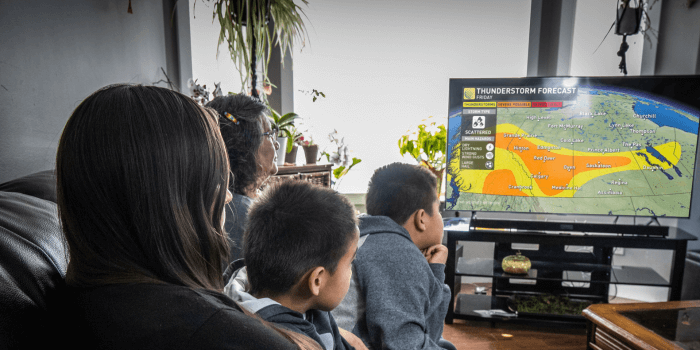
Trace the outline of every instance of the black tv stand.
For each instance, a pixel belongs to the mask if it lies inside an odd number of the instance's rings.
[[[571,296],[569,298],[607,304],[610,284],[669,287],[668,300],[680,300],[687,242],[698,238],[682,230],[674,227],[621,225],[472,219],[468,229],[445,229],[449,254],[446,281],[451,288],[453,301],[449,307],[445,322],[450,325],[454,318],[496,322],[547,323],[561,325],[585,326],[585,319],[580,315],[561,316],[557,315],[518,313],[517,317],[504,317],[484,315],[480,310],[507,310],[508,299],[514,296],[550,294]],[[662,277],[650,267],[612,266],[613,251],[615,247],[670,250],[674,251],[670,278]],[[538,250],[523,250],[522,254],[530,258],[533,266],[527,275],[510,275],[502,271],[501,262],[504,256],[515,254],[518,249],[511,248],[513,243],[538,245]],[[492,295],[470,294],[460,294],[462,276],[491,278],[492,282]],[[494,254],[492,259],[472,259],[462,256],[462,247],[470,242],[494,242]],[[566,246],[587,247],[586,253],[567,251]],[[580,273],[576,276],[570,276],[572,271]],[[587,275],[584,280],[577,276]]]
[[[643,236],[650,236],[665,237],[676,228],[665,226],[652,226],[630,225],[595,223],[562,222],[546,221],[525,221],[484,219],[472,218],[470,226],[473,228],[510,230],[514,232],[521,231],[567,232],[573,232],[589,234],[613,234]]]

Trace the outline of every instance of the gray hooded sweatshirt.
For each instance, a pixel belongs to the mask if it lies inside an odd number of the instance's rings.
[[[309,310],[304,314],[292,310],[269,298],[257,298],[246,292],[248,286],[247,269],[244,267],[236,271],[224,289],[224,293],[241,306],[265,320],[290,330],[307,336],[314,340],[326,350],[356,350],[341,335],[337,325],[330,312],[317,310]]]
[[[353,273],[350,288],[347,295],[341,303],[332,313],[339,327],[352,331],[371,349],[443,349],[437,344],[442,335],[444,320],[451,297],[450,289],[444,282],[444,264],[429,264],[419,249],[413,242],[407,230],[387,216],[360,216],[360,246],[353,264]]]

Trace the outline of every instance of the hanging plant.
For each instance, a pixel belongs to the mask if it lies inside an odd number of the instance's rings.
[[[306,17],[301,7],[295,4],[293,0],[213,0],[214,4],[213,17],[219,21],[221,28],[219,35],[219,45],[226,43],[232,60],[241,78],[241,92],[250,91],[253,96],[260,97],[256,88],[257,78],[256,74],[257,64],[261,65],[262,74],[261,78],[263,86],[267,88],[272,85],[268,77],[268,66],[273,46],[279,46],[282,61],[286,52],[300,42],[303,47],[307,38],[305,25],[302,16]],[[308,5],[308,0],[300,0],[304,5]],[[266,100],[264,93],[261,99]]]

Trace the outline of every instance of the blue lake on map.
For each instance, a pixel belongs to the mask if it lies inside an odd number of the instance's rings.
[[[660,126],[668,126],[694,134],[698,135],[698,122],[689,119],[685,116],[670,108],[669,106],[646,99],[640,99],[643,103],[637,102],[633,108],[635,113],[639,115],[645,115],[656,114],[656,118],[646,119]]]
[[[460,140],[459,134],[461,131],[461,114],[454,114],[450,116],[450,119],[455,118],[460,118],[453,122],[452,121],[448,122],[449,129],[448,130],[448,148],[447,150],[448,154],[451,154],[452,150],[457,144]]]
[[[646,151],[656,158],[663,162],[664,162],[673,167],[678,176],[682,176],[682,174],[679,168],[675,165],[669,161],[659,152],[653,147],[651,146],[646,146]],[[647,157],[647,162],[649,162],[649,160]],[[650,163],[649,163],[651,165],[655,165]]]
[[[459,143],[460,139],[461,127],[461,114],[459,113],[450,115],[449,119],[455,118],[459,118],[460,122],[448,122],[448,135],[447,154],[451,154],[451,153],[455,146]],[[445,199],[448,205],[446,209],[451,209],[455,206],[457,201],[460,196],[460,190],[459,186],[455,182],[455,177],[452,177],[450,183],[448,184],[452,189],[452,193],[451,197]],[[449,167],[447,171],[449,172]]]

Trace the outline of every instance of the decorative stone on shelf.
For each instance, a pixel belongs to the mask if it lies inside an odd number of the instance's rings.
[[[523,275],[528,273],[531,267],[531,262],[528,258],[524,256],[519,252],[514,255],[506,256],[502,261],[502,268],[506,273],[513,274]]]

